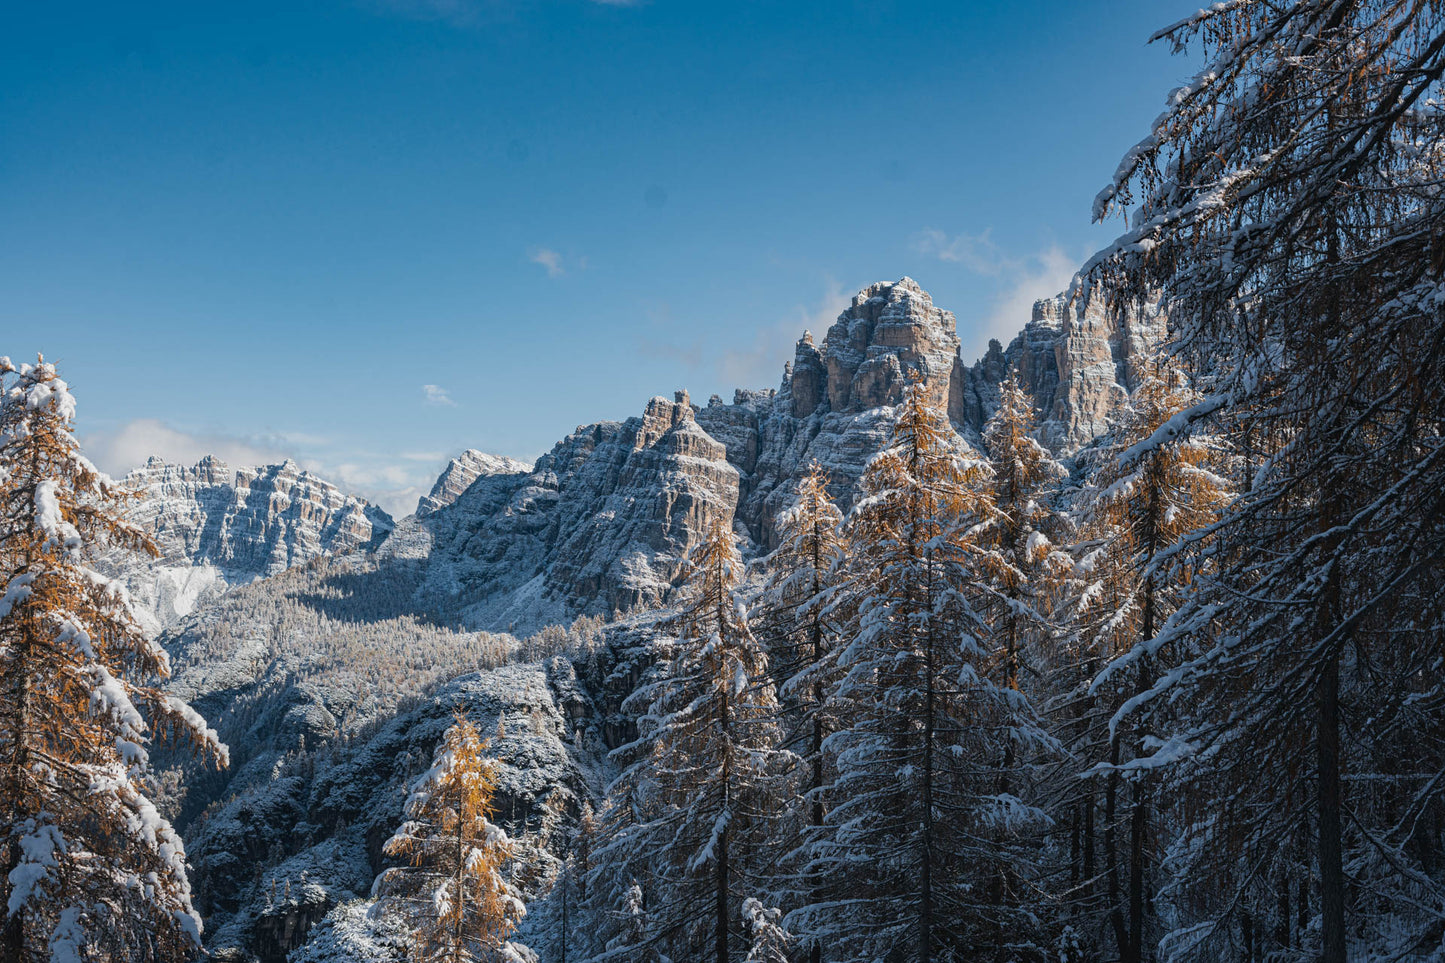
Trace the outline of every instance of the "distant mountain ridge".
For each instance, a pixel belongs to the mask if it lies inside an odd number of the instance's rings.
[[[730,404],[715,395],[701,407],[684,391],[650,400],[639,417],[581,425],[533,465],[469,448],[450,462],[414,514],[400,521],[290,462],[234,472],[212,457],[188,468],[152,460],[126,478],[142,494],[131,516],[153,531],[166,556],[152,574],[131,578],[132,591],[160,626],[169,625],[214,592],[326,555],[375,551],[381,579],[388,566],[404,565],[415,611],[471,628],[525,632],[582,614],[605,615],[662,604],[684,572],[686,554],[713,516],[727,519],[755,552],[772,547],[774,517],[790,502],[795,482],[814,459],[829,471],[831,494],[847,509],[867,461],[886,444],[894,409],[909,378],[919,378],[971,444],[998,403],[998,383],[1014,368],[1039,409],[1039,438],[1065,458],[1099,435],[1139,381],[1141,361],[1164,335],[1164,319],[1156,314],[1107,311],[1100,297],[1037,301],[1031,318],[1007,348],[993,341],[983,359],[964,365],[954,315],[937,307],[916,281],[906,277],[862,288],[818,343],[805,331],[777,389],[737,389]]]
[[[209,455],[190,467],[168,464],[154,456],[122,480],[137,495],[127,516],[150,532],[162,554],[154,564],[126,564],[121,572],[148,628],[155,632],[190,613],[200,601],[233,586],[269,576],[321,556],[373,550],[395,526],[387,512],[340,489],[289,460],[261,467],[232,469],[219,459]]]
[[[186,837],[214,958],[235,963],[390,963],[401,956],[375,947],[356,903],[383,864],[379,845],[398,821],[405,782],[431,753],[450,710],[463,703],[480,711],[489,729],[506,722],[499,749],[509,767],[505,819],[511,832],[540,822],[548,795],[559,788],[574,808],[612,777],[605,752],[636,736],[624,700],[650,669],[650,648],[695,541],[715,517],[730,522],[751,559],[772,547],[777,513],[791,504],[796,481],[814,459],[826,468],[833,498],[849,509],[865,466],[887,443],[907,380],[919,378],[971,445],[998,404],[998,382],[1015,368],[1039,409],[1039,436],[1066,460],[1101,433],[1137,384],[1141,362],[1164,333],[1162,317],[1113,314],[1095,302],[1039,301],[1020,335],[970,366],[962,362],[954,319],[910,278],[863,288],[819,342],[804,334],[776,389],[747,390],[695,405],[686,390],[649,400],[638,417],[580,425],[532,465],[469,449],[450,462],[415,513],[398,521],[290,463],[234,472],[213,457],[187,468],[153,460],[126,479],[138,494],[130,516],[154,533],[165,558],[123,573],[176,662],[172,687],[212,720],[231,744],[235,771],[189,774],[176,808]],[[578,615],[609,615],[633,613],[609,624],[592,618],[558,630]]]

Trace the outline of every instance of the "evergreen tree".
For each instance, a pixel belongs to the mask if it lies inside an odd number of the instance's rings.
[[[750,936],[750,947],[744,963],[789,963],[788,952],[790,937],[780,923],[781,913],[778,909],[768,907],[753,896],[743,900],[742,914]]]
[[[439,746],[432,768],[417,779],[405,808],[406,820],[382,848],[386,855],[407,860],[407,865],[387,869],[374,881],[373,896],[379,898],[376,911],[401,916],[412,928],[412,958],[420,963],[461,963],[520,960],[517,948],[507,940],[526,910],[521,898],[503,871],[512,858],[513,843],[495,822],[496,761],[485,755],[488,745],[465,715],[459,715]]]
[[[1093,873],[1074,872],[1075,883],[1082,883],[1082,908],[1091,915],[1103,913],[1112,932],[1117,958],[1125,963],[1142,963],[1151,944],[1146,943],[1147,916],[1154,901],[1149,879],[1156,872],[1159,846],[1151,819],[1152,778],[1135,761],[1148,755],[1143,740],[1147,728],[1143,717],[1114,720],[1116,711],[1151,685],[1158,656],[1136,652],[1137,662],[1124,657],[1149,639],[1187,596],[1200,560],[1199,551],[1181,551],[1187,538],[1211,525],[1229,499],[1229,483],[1214,471],[1223,457],[1216,444],[1202,437],[1181,437],[1131,455],[1130,450],[1198,400],[1181,371],[1162,356],[1154,360],[1105,442],[1092,455],[1098,467],[1082,495],[1085,551],[1077,568],[1076,645],[1070,669],[1085,686],[1066,694],[1067,714],[1072,718],[1071,747],[1075,759],[1098,764],[1091,771],[1104,782],[1102,900],[1096,898]],[[1095,847],[1092,812],[1083,822],[1091,828],[1081,846]],[[1082,804],[1095,806],[1092,790]],[[1126,807],[1119,798],[1126,791],[1130,797]]]
[[[776,675],[785,680],[780,687],[788,746],[799,755],[807,768],[805,793],[789,813],[784,832],[772,841],[774,852],[788,852],[823,829],[825,809],[823,794],[826,761],[822,741],[833,729],[825,695],[840,610],[847,605],[848,593],[843,592],[847,543],[841,530],[844,517],[828,496],[825,470],[815,461],[799,482],[794,505],[778,517],[779,546],[769,558],[769,575],[758,604]],[[821,961],[822,945],[815,940],[808,945],[811,963]],[[819,889],[819,880],[795,879],[791,888]]]
[[[984,548],[973,538],[981,523],[994,521],[986,462],[973,458],[919,384],[907,388],[889,448],[873,459],[862,480],[862,498],[849,524],[856,614],[835,654],[837,681],[830,693],[842,727],[824,743],[837,773],[825,792],[830,805],[824,833],[810,845],[808,871],[830,882],[826,895],[788,915],[788,926],[802,937],[824,943],[842,959],[906,958],[926,961],[1012,955],[1019,948],[1015,935],[1024,915],[1006,908],[997,891],[1022,832],[1042,815],[998,785],[1006,762],[1030,756],[1048,741],[1022,694],[994,681],[1003,656],[976,603],[975,586],[985,577]]]
[[[619,951],[600,957],[636,959],[643,948],[677,959],[713,958],[719,963],[728,963],[742,952],[737,892],[759,874],[779,802],[792,792],[786,781],[793,767],[792,755],[781,749],[776,700],[764,648],[752,634],[738,591],[743,569],[732,534],[723,518],[714,521],[693,555],[694,572],[673,626],[678,635],[668,666],[657,681],[639,688],[628,702],[647,706],[639,719],[639,740],[616,751],[617,757],[634,760],[609,790],[608,838],[595,854],[594,888],[636,879],[638,904],[624,918],[634,930],[645,920],[645,942],[640,947],[635,935],[618,943]]]
[[[167,656],[138,626],[124,588],[88,567],[101,550],[156,552],[151,540],[121,517],[125,491],[90,465],[72,436],[75,403],[67,385],[43,358],[31,367],[0,359],[0,682],[0,901],[5,913],[0,954],[7,962],[104,960],[165,961],[192,958],[200,949],[201,921],[192,906],[183,843],[150,800],[159,788],[148,759],[153,741],[197,746],[204,757],[226,764],[226,749],[197,713],[156,685],[170,671]]]
[[[1445,268],[1445,136],[1438,105],[1445,96],[1445,12],[1439,3],[1297,0],[1286,4],[1217,3],[1158,34],[1181,48],[1202,47],[1207,64],[1174,95],[1147,139],[1130,152],[1096,205],[1096,215],[1138,201],[1127,232],[1089,265],[1131,298],[1162,290],[1172,330],[1208,395],[1140,445],[1145,448],[1205,419],[1235,436],[1247,458],[1262,454],[1244,492],[1212,530],[1219,566],[1128,664],[1166,649],[1173,653],[1129,709],[1167,701],[1182,717],[1159,736],[1151,759],[1169,767],[1190,801],[1176,863],[1180,925],[1161,943],[1168,956],[1270,953],[1333,963],[1374,952],[1395,958],[1437,946],[1442,925],[1439,832],[1420,832],[1445,812],[1441,610],[1445,592],[1445,298],[1440,297]]]
[[[993,512],[982,520],[986,528],[976,536],[993,550],[986,558],[993,601],[986,616],[1005,651],[1001,683],[1016,692],[1024,687],[1023,672],[1040,677],[1037,663],[1051,655],[1046,650],[1056,631],[1050,620],[1054,597],[1073,561],[1050,540],[1050,532],[1058,533],[1063,524],[1054,507],[1058,484],[1068,473],[1034,437],[1035,423],[1033,405],[1013,371],[1000,387],[1000,405],[983,429],[983,439],[989,462]]]

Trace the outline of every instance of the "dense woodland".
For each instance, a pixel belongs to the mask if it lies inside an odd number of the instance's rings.
[[[1124,216],[1124,234],[1084,266],[1073,295],[1161,308],[1170,334],[1107,435],[1064,465],[1034,438],[1035,404],[1011,377],[977,446],[967,444],[921,384],[911,386],[846,515],[818,466],[800,480],[770,556],[746,561],[727,517],[699,533],[688,576],[649,652],[653,667],[625,704],[637,737],[611,753],[617,776],[603,797],[518,842],[494,824],[485,734],[460,718],[411,795],[370,915],[404,933],[415,960],[678,961],[1240,961],[1445,960],[1445,188],[1445,4],[1420,0],[1233,1],[1215,5],[1157,35],[1202,63],[1096,199],[1095,217]],[[116,590],[85,567],[94,550],[149,544],[120,520],[124,495],[86,463],[70,435],[75,406],[52,366],[8,364],[0,426],[0,689],[0,825],[4,830],[4,960],[180,960],[196,956],[198,932],[179,841],[155,808],[147,745],[177,740],[224,764],[225,754],[199,717],[160,687],[169,657],[140,634]],[[412,628],[457,668],[591,646],[596,624],[516,642]],[[396,697],[430,668],[401,658],[363,672]],[[336,631],[341,657],[370,641],[360,630]],[[506,939],[529,913],[528,947]]]

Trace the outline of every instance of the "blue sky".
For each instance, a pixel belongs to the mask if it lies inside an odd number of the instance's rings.
[[[639,414],[647,398],[686,386],[697,400],[741,386],[774,386],[801,330],[822,331],[853,292],[871,281],[912,275],[957,317],[967,356],[1022,326],[1032,299],[1058,291],[1080,261],[1118,229],[1088,223],[1091,199],[1191,65],[1145,39],[1198,2],[765,2],[541,0],[258,0],[252,3],[32,4],[9,11],[0,51],[0,354],[56,358],[77,392],[82,437],[105,469],[120,472],[152,451],[181,460],[215,449],[235,462],[291,456],[394,510],[409,510],[448,457],[466,446],[532,459],[579,423]]]

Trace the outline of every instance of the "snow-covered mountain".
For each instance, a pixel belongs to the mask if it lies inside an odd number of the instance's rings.
[[[393,519],[383,510],[341,491],[334,485],[287,460],[279,464],[233,470],[210,455],[191,467],[168,464],[155,456],[126,476],[123,483],[137,493],[128,517],[151,533],[162,555],[153,564],[126,564],[121,571],[148,629],[157,631],[193,611],[198,603],[234,585],[269,576],[324,555],[340,555],[373,549],[393,529]]]
[[[467,449],[451,460],[438,478],[428,495],[420,498],[415,514],[420,517],[451,504],[479,477],[486,475],[508,475],[525,473],[531,470],[531,465],[520,460],[488,453],[473,449]]]
[[[847,507],[867,461],[884,445],[907,379],[918,376],[948,411],[959,432],[973,440],[997,403],[997,383],[1016,365],[1041,412],[1041,434],[1059,454],[1069,455],[1098,435],[1135,384],[1142,351],[1162,336],[1163,319],[1130,315],[1116,322],[1098,300],[1069,306],[1062,297],[1038,302],[1027,326],[1006,350],[994,342],[985,358],[964,366],[953,314],[938,308],[912,278],[870,285],[858,294],[818,344],[805,332],[777,390],[738,390],[729,404],[716,396],[700,407],[683,391],[650,400],[639,418],[581,425],[527,471],[483,470],[461,492],[451,495],[470,469],[453,462],[418,515],[402,521],[379,549],[382,558],[424,568],[413,603],[422,611],[439,612],[477,628],[524,631],[581,614],[607,615],[664,602],[682,572],[682,561],[711,517],[723,516],[759,550],[772,546],[776,514],[789,503],[795,482],[814,459],[830,471],[832,495]]]

